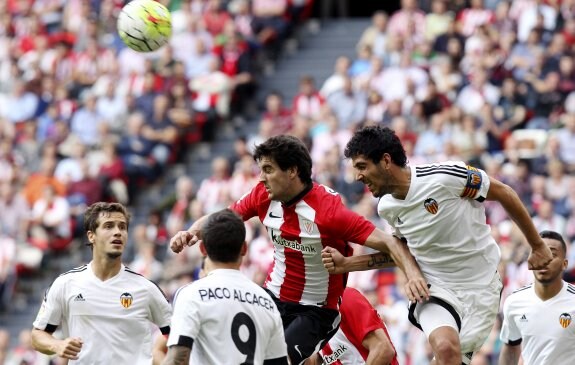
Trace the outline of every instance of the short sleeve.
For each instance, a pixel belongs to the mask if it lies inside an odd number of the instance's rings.
[[[482,202],[486,199],[487,195],[490,185],[490,180],[488,176],[484,171],[468,165],[466,167],[466,172],[467,176],[464,187],[460,195],[461,197],[473,199]]]
[[[167,344],[168,347],[175,345],[185,346],[191,348],[193,342],[197,337],[200,331],[201,325],[201,316],[199,303],[200,299],[196,296],[197,292],[193,286],[187,286],[180,290],[175,297],[173,313],[170,329],[170,333]]]
[[[172,315],[172,309],[166,297],[159,287],[152,285],[150,291],[151,301],[150,299],[151,321],[154,323],[160,328],[161,332],[165,335],[169,334],[170,323]]]
[[[330,221],[331,229],[333,236],[346,241],[363,245],[368,238],[375,229],[376,228],[374,224],[360,215],[348,209],[341,202],[336,205],[335,204]]]
[[[33,327],[51,333],[55,331],[62,323],[63,313],[65,312],[64,303],[64,292],[65,284],[62,280],[56,279],[51,286],[46,292],[37,316],[33,323]]]
[[[521,343],[522,337],[520,332],[515,323],[511,314],[511,310],[510,308],[511,302],[508,297],[504,304],[503,312],[503,316],[504,316],[500,333],[500,338],[503,343],[510,345],[517,345]]]
[[[264,196],[265,190],[262,183],[259,183],[249,192],[245,194],[239,199],[230,205],[229,208],[239,214],[242,218],[245,221],[257,215],[258,213],[258,207],[262,200],[268,197]]]

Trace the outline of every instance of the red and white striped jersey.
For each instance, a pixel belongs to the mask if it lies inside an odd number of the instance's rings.
[[[355,289],[349,287],[344,290],[342,302],[340,307],[341,321],[339,330],[329,341],[320,352],[324,364],[343,365],[359,365],[364,364],[370,352],[362,345],[363,340],[369,333],[378,329],[383,329],[391,344],[391,340],[383,322],[376,311],[362,294]],[[398,365],[397,355],[392,360],[391,365]]]
[[[274,260],[273,267],[265,283],[266,287],[281,301],[324,307],[332,309],[337,309],[339,299],[343,292],[346,278],[344,275],[330,275],[322,265],[321,252],[326,245],[335,248],[347,257],[352,252],[348,242],[363,244],[375,228],[373,224],[361,216],[347,209],[344,205],[338,193],[325,186],[315,183],[288,204],[270,200],[264,185],[260,182],[248,193],[229,207],[247,220],[257,215],[266,228],[269,236],[274,245]]]

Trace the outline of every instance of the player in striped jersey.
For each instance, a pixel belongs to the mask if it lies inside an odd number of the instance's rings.
[[[504,344],[500,354],[499,365],[517,365],[521,356],[525,365],[543,365],[570,364],[575,361],[575,286],[562,280],[562,275],[568,264],[566,243],[559,233],[551,231],[544,231],[539,234],[549,247],[553,255],[553,259],[546,269],[534,271],[534,283],[523,288],[517,290],[506,299],[503,312],[504,316],[500,337]]]
[[[32,330],[32,345],[37,351],[50,355],[54,354],[68,360],[70,364],[102,365],[117,364],[152,365],[152,343],[151,324],[155,324],[164,335],[168,335],[172,310],[165,296],[155,284],[124,266],[121,261],[128,235],[129,215],[125,207],[117,203],[98,202],[89,207],[84,216],[84,225],[93,257],[90,263],[62,274],[55,280],[46,294]],[[55,338],[53,334],[57,327],[61,327],[64,339]]]
[[[327,187],[313,182],[311,178],[312,160],[305,145],[296,137],[281,135],[269,139],[256,147],[254,157],[261,170],[259,183],[249,192],[230,206],[245,220],[257,216],[266,227],[270,238],[274,245],[274,266],[265,283],[265,287],[275,301],[282,316],[289,356],[292,364],[301,364],[307,358],[318,351],[337,330],[340,319],[337,307],[345,285],[345,275],[330,275],[322,265],[321,252],[324,247],[333,246],[348,255],[351,251],[348,242],[363,244],[381,251],[389,252],[406,274],[409,283],[406,289],[409,297],[415,300],[428,296],[427,286],[415,261],[401,241],[379,230],[369,221],[345,207],[339,194]],[[200,238],[200,228],[207,217],[203,217],[194,223],[189,230],[177,233],[169,242],[173,251],[179,252],[187,245],[195,244]]]
[[[352,159],[357,179],[365,184],[375,197],[379,197],[378,212],[394,229],[396,236],[404,240],[420,266],[430,286],[431,297],[428,302],[411,304],[409,317],[412,323],[425,332],[433,351],[435,365],[469,364],[474,352],[480,348],[493,327],[498,310],[502,284],[497,271],[500,255],[499,247],[490,234],[482,202],[487,199],[499,201],[524,234],[532,249],[528,260],[530,269],[542,269],[552,260],[551,252],[539,236],[526,209],[516,194],[509,186],[487,176],[485,172],[459,161],[413,166],[408,166],[405,151],[399,139],[391,129],[373,125],[357,131],[346,147],[345,156]],[[329,248],[325,253],[324,262],[329,271],[338,273],[382,267],[390,260],[383,254],[358,256],[345,259]]]

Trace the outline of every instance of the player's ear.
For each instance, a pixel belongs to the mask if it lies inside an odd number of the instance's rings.
[[[241,248],[240,253],[241,256],[245,256],[247,252],[247,245],[246,241],[244,241]]]
[[[204,257],[207,256],[207,251],[206,249],[203,241],[199,241],[199,248],[201,253]]]

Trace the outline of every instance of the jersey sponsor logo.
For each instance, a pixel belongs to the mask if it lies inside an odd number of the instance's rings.
[[[424,206],[427,211],[432,214],[436,214],[438,211],[439,207],[437,201],[432,198],[429,198],[424,201]]]
[[[120,298],[120,302],[124,308],[128,308],[132,305],[133,301],[133,296],[129,293],[125,292],[127,293],[123,293]]]
[[[79,301],[85,301],[85,300],[82,294],[81,293],[77,295],[74,299],[74,301],[78,302]]]
[[[567,313],[562,313],[559,318],[559,322],[560,324],[564,329],[568,327],[570,324],[572,320],[572,318],[571,314]]]
[[[335,351],[334,350],[332,354],[322,356],[323,358],[324,364],[332,364],[336,362],[348,349],[344,344],[340,344]]]
[[[282,246],[296,250],[301,252],[316,253],[316,248],[312,246],[300,244],[297,240],[289,240],[282,237],[278,234],[276,234],[274,229],[270,229],[271,238],[273,243]]]
[[[274,212],[269,212],[268,216],[271,218],[281,218],[281,216],[277,216],[272,213]]]
[[[525,314],[524,314],[520,317],[519,321],[522,322],[528,322],[528,319],[527,319]]]

